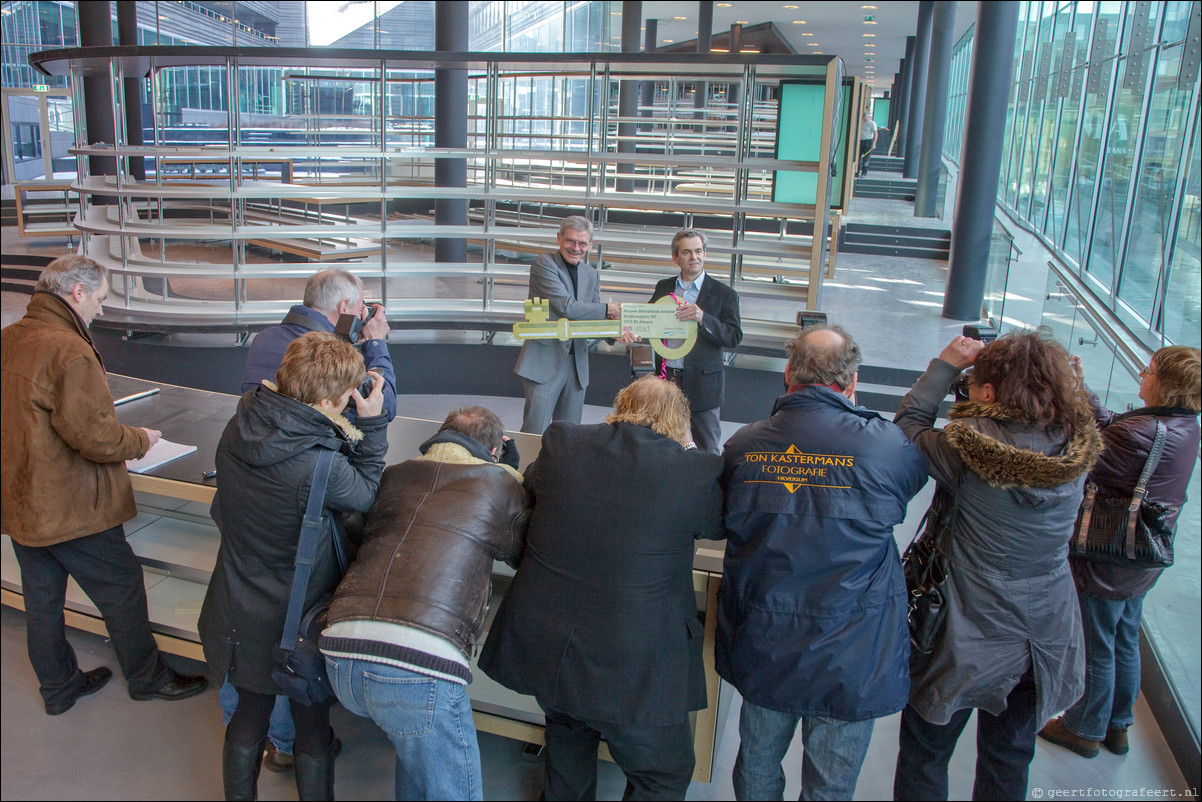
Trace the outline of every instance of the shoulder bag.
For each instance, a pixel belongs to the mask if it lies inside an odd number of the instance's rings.
[[[282,638],[275,652],[275,666],[271,676],[283,694],[307,706],[315,706],[332,698],[334,694],[326,673],[325,660],[318,647],[318,639],[324,627],[331,598],[327,593],[308,610],[302,612],[310,575],[315,559],[317,540],[328,482],[335,451],[324,448],[318,456],[298,544],[294,576]],[[346,568],[339,540],[337,525],[332,528],[336,556],[342,569]]]
[[[1070,547],[1070,556],[1088,561],[1115,564],[1138,569],[1156,569],[1172,566],[1174,559],[1174,530],[1168,523],[1179,508],[1146,499],[1147,485],[1162,455],[1167,434],[1165,425],[1157,419],[1155,439],[1131,498],[1116,496],[1099,496],[1096,483],[1087,482]]]
[[[949,506],[946,496],[942,498],[937,494],[918,527],[918,532],[903,554],[902,562],[908,593],[908,619],[911,643],[914,649],[924,654],[929,654],[942,635],[947,610],[945,596],[946,584],[950,576],[950,567],[947,556],[952,524],[959,504],[959,492],[952,491]]]

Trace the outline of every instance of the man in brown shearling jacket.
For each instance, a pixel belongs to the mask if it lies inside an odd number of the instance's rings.
[[[117,419],[101,359],[88,334],[88,325],[99,315],[108,292],[106,269],[89,258],[73,255],[56,259],[42,272],[24,317],[0,333],[0,450],[0,529],[11,537],[20,568],[26,613],[28,649],[48,715],[58,715],[70,709],[79,697],[99,691],[113,675],[107,666],[81,672],[66,636],[63,610],[68,576],[75,578],[103,615],[132,699],[184,699],[202,691],[208,682],[203,676],[179,676],[164,662],[151,635],[142,569],[125,538],[122,524],[137,514],[125,460],[141,457],[161,436],[158,431],[122,425]]]

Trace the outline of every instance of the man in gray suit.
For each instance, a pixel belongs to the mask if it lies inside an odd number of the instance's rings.
[[[563,340],[528,340],[524,343],[514,371],[522,380],[525,402],[522,432],[541,434],[554,419],[580,423],[585,391],[589,381],[587,341],[577,339]],[[547,302],[550,310],[549,319],[590,320],[617,319],[621,311],[616,303],[601,304],[598,270],[584,260],[591,246],[593,229],[590,220],[580,216],[569,216],[561,222],[557,236],[558,251],[540,256],[530,266],[529,298],[539,297]]]

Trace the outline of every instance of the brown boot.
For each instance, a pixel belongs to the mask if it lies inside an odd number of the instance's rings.
[[[1063,722],[1061,718],[1057,718],[1048,722],[1043,729],[1038,732],[1039,737],[1058,745],[1066,748],[1085,758],[1092,758],[1098,756],[1101,742],[1084,738],[1071,731]]]
[[[1113,728],[1108,730],[1103,743],[1108,750],[1114,754],[1119,755],[1126,755],[1129,751],[1128,733],[1126,728]]]

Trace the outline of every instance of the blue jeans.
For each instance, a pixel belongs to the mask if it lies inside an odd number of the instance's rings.
[[[802,723],[803,755],[801,800],[848,800],[853,798],[859,773],[870,742],[875,719],[851,722],[810,715]],[[744,700],[739,722],[740,744],[733,772],[734,793],[737,800],[783,800],[785,779],[781,763],[790,746],[801,717],[764,708]]]
[[[1108,729],[1127,729],[1133,722],[1133,707],[1140,688],[1139,628],[1142,614],[1143,596],[1128,600],[1111,600],[1081,595],[1079,602],[1086,647],[1085,695],[1063,715],[1063,723],[1073,732],[1083,738],[1098,741],[1104,740]]]
[[[296,731],[289,704],[288,696],[278,695],[271,713],[268,732],[268,737],[279,752],[293,754]],[[218,697],[223,714],[222,719],[223,725],[228,725],[231,718],[238,705],[238,692],[226,677],[220,688]]]
[[[466,686],[382,663],[326,656],[327,672],[337,697],[351,713],[372,719],[385,733],[396,749],[395,796],[397,800],[444,799],[479,800],[483,798],[479,748]]]

